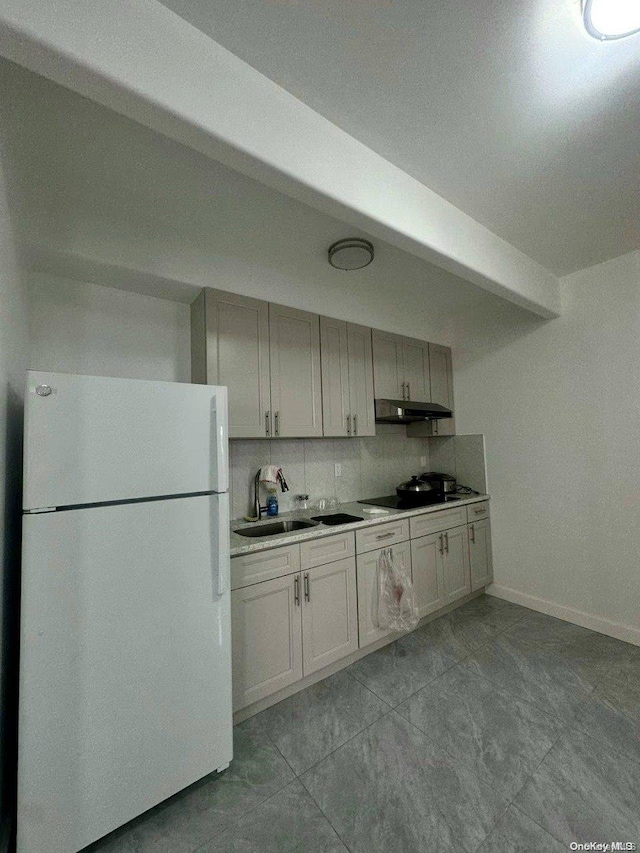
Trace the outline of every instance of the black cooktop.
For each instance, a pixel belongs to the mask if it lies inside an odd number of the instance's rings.
[[[358,503],[391,508],[399,510],[413,510],[429,506],[440,505],[460,500],[460,496],[453,495],[433,501],[429,501],[422,504],[408,503],[402,500],[396,495],[385,496],[358,501]]]

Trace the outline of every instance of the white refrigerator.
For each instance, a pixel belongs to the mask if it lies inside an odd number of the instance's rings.
[[[226,388],[208,386],[47,373],[30,371],[26,382],[19,720],[17,853],[74,853],[209,773],[226,768],[232,757],[227,401]]]

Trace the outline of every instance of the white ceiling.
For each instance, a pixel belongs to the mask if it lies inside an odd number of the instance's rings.
[[[165,5],[349,133],[410,174],[560,276],[640,247],[640,35],[618,42],[600,43],[587,36],[580,23],[580,0],[281,0],[163,0]]]

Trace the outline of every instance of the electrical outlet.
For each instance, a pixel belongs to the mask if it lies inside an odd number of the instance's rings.
[[[420,458],[420,462],[421,466],[426,466],[427,462],[426,456],[421,456]]]
[[[341,477],[341,463],[336,462],[335,465],[335,477],[337,478]]]

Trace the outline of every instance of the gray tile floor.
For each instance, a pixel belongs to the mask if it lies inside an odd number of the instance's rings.
[[[640,648],[484,595],[266,711],[235,728],[235,758],[229,770],[203,780],[85,851],[89,853],[364,853],[474,853],[561,853],[573,841],[630,841],[640,845]]]

